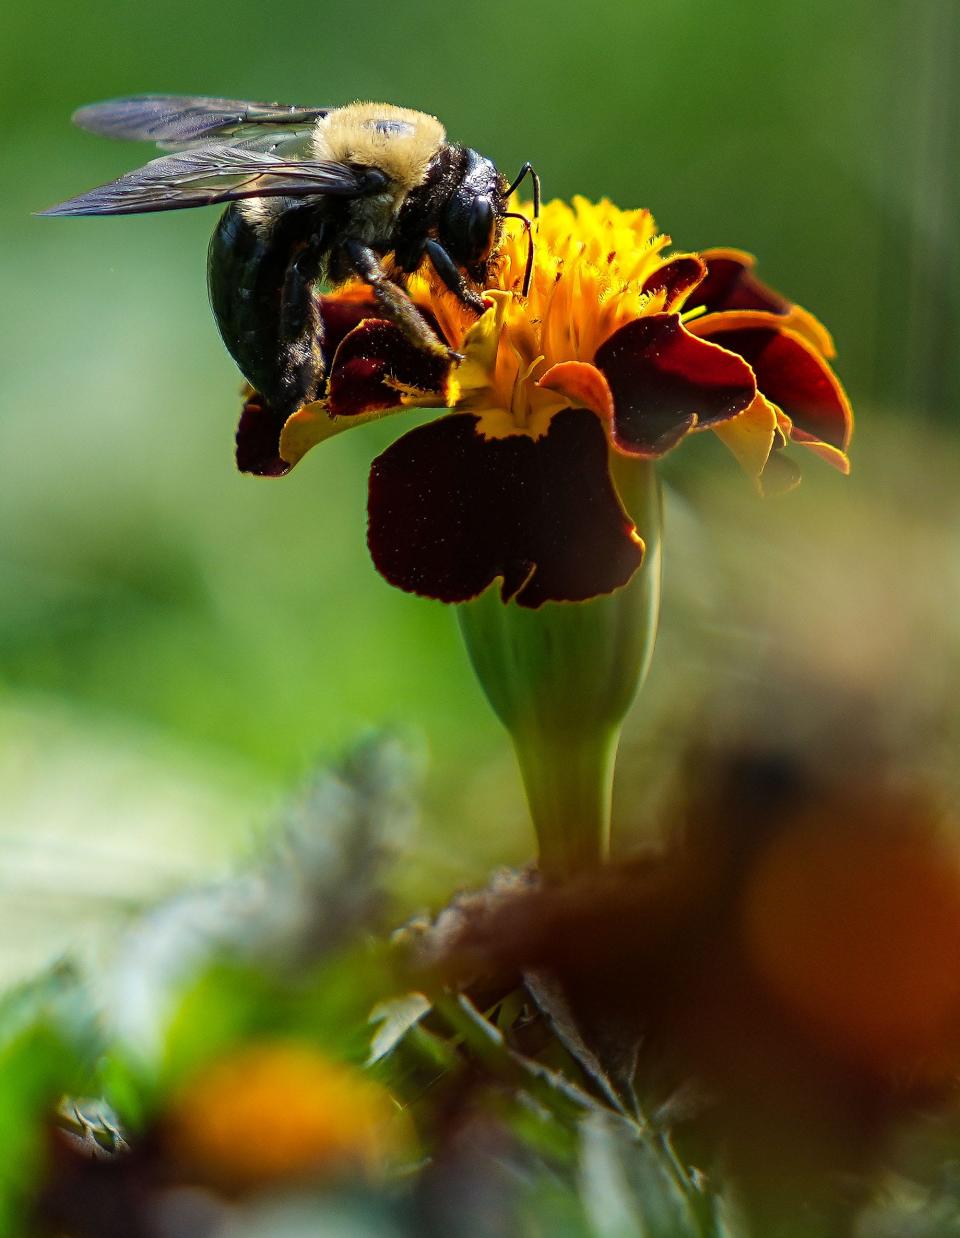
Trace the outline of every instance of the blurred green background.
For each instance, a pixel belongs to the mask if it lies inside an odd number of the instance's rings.
[[[548,195],[609,195],[622,206],[648,205],[680,249],[732,244],[758,253],[763,277],[820,315],[837,337],[840,370],[860,416],[849,482],[808,460],[800,492],[762,505],[709,435],[670,460],[664,625],[655,671],[629,733],[617,804],[623,839],[646,828],[674,748],[713,710],[781,669],[898,706],[927,753],[952,751],[959,592],[955,422],[960,386],[957,223],[958,7],[955,0],[809,0],[801,5],[750,0],[614,0],[598,7],[561,0],[457,6],[429,0],[220,5],[50,0],[42,6],[6,5],[0,24],[3,99],[0,426],[0,979],[9,979],[70,945],[96,946],[130,906],[232,863],[315,761],[373,725],[400,725],[425,751],[425,822],[396,887],[404,909],[533,851],[508,745],[469,674],[450,611],[389,589],[369,566],[364,543],[365,476],[370,458],[399,431],[395,422],[338,437],[283,483],[239,477],[231,462],[239,377],[220,342],[206,302],[204,263],[215,210],[122,219],[39,220],[29,214],[144,162],[152,152],[72,130],[70,111],[93,100],[142,91],[194,92],[327,105],[369,96],[431,111],[508,172],[533,159]]]

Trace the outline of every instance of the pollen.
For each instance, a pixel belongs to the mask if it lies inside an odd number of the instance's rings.
[[[452,382],[456,409],[479,414],[481,433],[493,439],[521,433],[537,438],[545,434],[554,414],[571,403],[569,396],[538,384],[545,374],[559,364],[573,361],[590,365],[600,346],[626,322],[664,309],[666,291],[644,292],[643,285],[664,263],[663,253],[671,238],[658,232],[649,210],[621,210],[606,199],[593,203],[578,195],[571,204],[556,200],[545,204],[534,230],[534,264],[528,297],[522,295],[529,243],[524,226],[508,219],[501,246],[489,274],[484,295],[491,309],[478,321],[434,277],[426,273],[416,276],[415,300],[427,304],[452,349],[465,354]],[[519,208],[530,216],[529,205]]]

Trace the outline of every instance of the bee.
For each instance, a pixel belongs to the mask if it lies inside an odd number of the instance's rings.
[[[121,215],[229,203],[212,236],[207,262],[211,305],[225,345],[249,383],[279,412],[288,413],[322,395],[326,368],[317,288],[358,278],[370,286],[382,313],[419,346],[454,357],[405,293],[405,279],[428,261],[444,285],[465,305],[478,314],[484,310],[481,288],[499,245],[505,218],[521,219],[529,237],[523,293],[528,293],[533,259],[531,220],[507,209],[508,200],[527,176],[532,180],[534,219],[539,212],[540,182],[529,162],[510,184],[490,159],[463,145],[448,143],[443,125],[431,115],[386,104],[357,103],[335,108],[311,108],[198,96],[138,95],[82,107],[72,118],[83,129],[114,138],[152,140],[169,153],[120,178],[41,212],[45,216]]]

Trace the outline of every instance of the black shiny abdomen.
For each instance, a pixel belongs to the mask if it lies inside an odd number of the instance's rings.
[[[280,339],[281,299],[288,267],[324,226],[321,211],[315,203],[292,206],[260,226],[250,222],[237,202],[225,209],[212,236],[208,253],[208,285],[211,304],[224,344],[250,384],[272,400],[281,386],[283,347]]]

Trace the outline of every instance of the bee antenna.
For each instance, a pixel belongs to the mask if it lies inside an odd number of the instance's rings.
[[[541,202],[541,184],[539,176],[529,161],[522,166],[517,176],[505,191],[504,197],[509,199],[529,174],[533,189],[533,219],[539,218]]]
[[[528,251],[521,294],[526,298],[529,294],[532,278],[534,255],[534,241],[531,222],[527,216],[516,212],[505,212],[502,218],[512,218],[520,220],[523,224],[527,235],[528,243]]]

